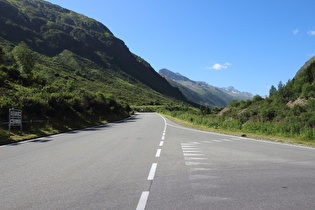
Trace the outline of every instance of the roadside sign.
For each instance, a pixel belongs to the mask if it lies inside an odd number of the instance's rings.
[[[11,108],[13,109],[9,109],[9,132],[10,134],[11,127],[14,126],[20,126],[20,130],[22,133],[22,110]]]

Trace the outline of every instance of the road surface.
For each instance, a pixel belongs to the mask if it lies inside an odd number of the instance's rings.
[[[184,127],[170,121],[155,113],[141,113],[122,121],[86,129],[51,136],[0,147],[0,209],[140,209],[294,209],[315,209],[315,149],[306,147],[289,145],[200,131]]]

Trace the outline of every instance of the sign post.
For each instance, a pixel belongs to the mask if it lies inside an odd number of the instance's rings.
[[[13,109],[9,109],[9,134],[10,136],[11,127],[14,126],[20,126],[20,131],[22,134],[22,110],[11,108]]]

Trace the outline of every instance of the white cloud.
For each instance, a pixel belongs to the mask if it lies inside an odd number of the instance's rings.
[[[314,36],[315,35],[315,31],[308,31],[308,33],[310,36]]]
[[[294,30],[293,31],[294,36],[295,35],[299,33],[299,31],[300,30],[296,29]]]
[[[216,63],[218,64],[214,64],[212,67],[212,69],[218,70],[222,69],[226,69],[228,67],[224,65],[223,65]]]
[[[219,70],[229,68],[227,67],[233,64],[226,62],[228,63],[222,64],[217,63],[215,64],[211,67],[207,67],[206,69],[210,69]]]

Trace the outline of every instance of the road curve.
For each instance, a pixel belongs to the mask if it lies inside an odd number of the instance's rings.
[[[315,150],[311,148],[275,143],[200,131],[184,127],[170,121],[155,113],[141,113],[125,120],[100,126],[32,140],[17,144],[6,145],[0,147],[0,197],[1,209],[188,209],[315,209]]]

